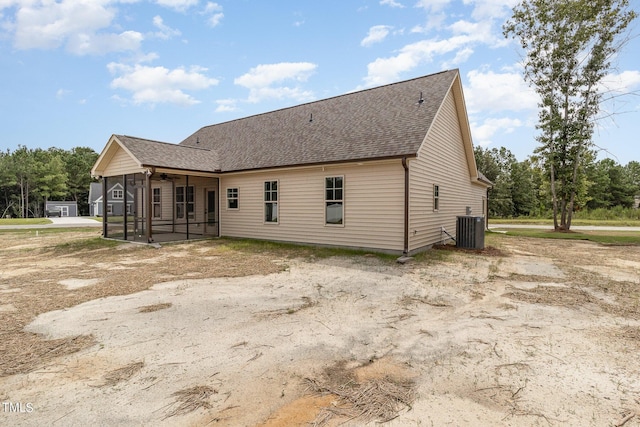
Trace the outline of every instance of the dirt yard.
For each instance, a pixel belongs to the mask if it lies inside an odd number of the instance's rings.
[[[386,420],[388,426],[640,426],[640,247],[603,246],[591,243],[489,236],[484,253],[436,249],[405,265],[371,255],[324,257],[311,250],[236,244],[221,240],[165,245],[158,249],[134,244],[112,244],[96,239],[94,232],[1,233],[0,240],[0,425],[27,426],[145,425],[228,426],[357,426]]]

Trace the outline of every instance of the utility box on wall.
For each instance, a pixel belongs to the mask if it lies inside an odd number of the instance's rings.
[[[456,226],[456,246],[461,248],[472,249],[484,249],[484,218],[480,216],[458,216]]]

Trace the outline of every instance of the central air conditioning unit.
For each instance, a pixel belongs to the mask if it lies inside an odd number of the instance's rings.
[[[472,249],[484,249],[484,217],[467,215],[463,216],[458,216],[456,226],[456,246],[461,248]]]

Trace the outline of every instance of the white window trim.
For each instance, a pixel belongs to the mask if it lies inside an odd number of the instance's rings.
[[[162,217],[162,188],[160,187],[154,187],[152,190],[152,217],[156,219],[161,219]],[[156,191],[157,189],[159,192],[159,199],[156,203],[155,199]],[[159,206],[159,211],[160,215],[156,216],[156,206]]]
[[[440,188],[438,184],[434,184],[433,187],[433,210],[434,212],[438,212],[440,207]]]
[[[109,203],[108,205],[107,203],[107,208],[106,213],[109,215],[113,215],[113,204]]]
[[[124,190],[120,189],[113,189],[112,192],[112,198],[115,200],[122,200],[124,197]],[[117,193],[119,195],[116,195],[116,191]]]
[[[323,180],[323,197],[324,201],[323,205],[324,213],[324,225],[328,227],[345,227],[345,179],[344,175],[333,175],[329,176],[325,176]],[[327,178],[342,178],[342,199],[338,200],[327,200],[326,195],[326,189],[327,191],[326,182]],[[327,220],[327,203],[332,201],[340,201],[342,204],[342,223],[338,224],[328,223]]]
[[[278,225],[280,218],[280,184],[279,180],[275,179],[276,180],[272,179],[268,180],[264,180],[262,185],[263,201],[263,210],[262,214],[263,218],[263,223],[271,225]],[[276,192],[277,198],[275,201],[271,200],[269,201],[265,200],[265,183],[268,183],[276,182],[277,189]],[[277,211],[276,221],[266,221],[266,207],[267,203],[276,203],[276,213]]]
[[[226,200],[227,198],[226,209],[229,210],[239,210],[239,187],[230,187],[226,188]],[[234,197],[229,197],[229,190],[235,190],[236,192],[236,196]],[[236,207],[230,207],[229,204],[230,200],[236,200]],[[264,199],[264,194],[263,197]]]
[[[174,194],[174,218],[177,220],[185,220],[185,222],[188,220],[195,220],[196,216],[196,189],[194,185],[179,185],[175,187]],[[181,203],[177,201],[177,188],[184,188],[183,195],[184,199]],[[193,202],[188,202],[188,188],[193,188]],[[183,205],[184,213],[184,217],[178,217],[178,205]],[[190,218],[188,208],[189,204],[192,204],[193,206],[192,216]]]

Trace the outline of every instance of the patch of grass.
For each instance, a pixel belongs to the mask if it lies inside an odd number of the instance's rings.
[[[585,240],[607,245],[640,245],[640,233],[636,232],[600,231],[564,232],[557,232],[550,230],[512,229],[506,232],[506,236],[516,236],[536,238],[576,240]]]
[[[572,220],[572,225],[585,226],[640,226],[640,220],[626,218],[614,219],[589,219],[587,218],[583,219],[574,217]],[[502,224],[512,224],[535,225],[546,225],[553,226],[553,219],[522,217],[518,218],[490,218],[489,221],[490,226]]]
[[[104,248],[110,248],[118,246],[126,242],[121,241],[103,239],[100,237],[90,238],[77,240],[58,244],[53,247],[56,250],[67,252],[77,252],[94,250]]]
[[[37,225],[50,224],[53,222],[46,218],[0,218],[0,226],[9,225]]]
[[[254,253],[272,253],[284,257],[320,258],[321,259],[335,257],[373,256],[379,259],[389,261],[395,261],[399,256],[395,254],[389,254],[364,250],[346,248],[317,246],[282,242],[278,242],[250,239],[224,238],[217,240],[222,243],[222,248],[228,248],[232,250]]]

